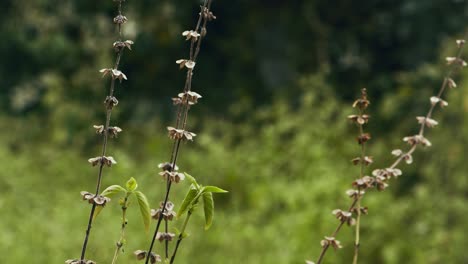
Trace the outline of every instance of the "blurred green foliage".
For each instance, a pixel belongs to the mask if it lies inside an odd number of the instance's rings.
[[[217,196],[215,219],[210,231],[203,231],[203,216],[195,216],[187,229],[190,235],[181,246],[179,263],[298,263],[318,257],[321,239],[332,232],[337,223],[330,211],[336,208],[345,208],[349,202],[344,192],[358,173],[349,161],[360,151],[354,140],[356,129],[345,120],[352,111],[350,105],[363,85],[370,93],[372,118],[367,130],[373,134],[370,151],[376,161],[374,168],[388,166],[391,160],[390,150],[402,146],[401,138],[416,132],[416,116],[426,111],[431,96],[444,78],[443,58],[454,54],[454,41],[465,30],[468,7],[467,0],[420,0],[367,1],[357,4],[349,0],[329,1],[239,1],[214,1],[213,9],[218,18],[208,29],[194,80],[194,90],[203,95],[203,101],[191,111],[189,125],[199,135],[194,142],[182,146],[180,168],[203,182],[229,190],[229,194]],[[108,83],[100,78],[98,70],[109,66],[113,56],[111,48],[115,33],[111,21],[115,11],[112,1],[5,0],[1,3],[0,30],[0,90],[0,213],[0,255],[4,263],[59,263],[79,255],[89,210],[88,204],[80,200],[79,191],[94,189],[97,171],[85,161],[99,152],[100,138],[93,133],[92,125],[104,122],[103,102]],[[468,165],[465,161],[468,147],[468,74],[466,70],[461,77],[459,88],[448,95],[449,107],[434,116],[441,124],[428,132],[433,147],[417,152],[413,166],[401,165],[404,175],[391,183],[387,192],[369,194],[364,200],[370,214],[362,219],[361,263],[467,263],[468,259],[465,252],[468,211]],[[116,90],[119,103],[112,122],[125,130],[118,139],[111,142],[109,151],[119,164],[105,171],[104,186],[123,183],[134,176],[154,209],[162,198],[165,183],[157,174],[157,164],[169,158],[170,143],[165,134],[165,127],[171,124],[173,114],[170,99],[183,86],[183,74],[177,70],[174,60],[185,57],[187,48],[180,33],[194,23],[198,3],[179,0],[147,1],[127,1],[125,12],[130,21],[124,34],[135,41],[134,50],[123,57],[123,70],[130,79]],[[109,262],[119,235],[120,211],[117,201],[112,201],[102,212],[93,226],[88,255],[100,263]],[[150,235],[144,232],[137,210],[130,210],[126,252],[120,263],[137,263],[130,253],[137,249],[146,250]],[[345,228],[338,238],[345,247],[342,251],[328,253],[326,263],[347,263],[351,259],[353,229]],[[180,204],[189,184],[183,183],[174,187],[173,203]]]

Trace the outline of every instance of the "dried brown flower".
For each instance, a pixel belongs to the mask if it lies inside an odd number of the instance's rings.
[[[98,206],[105,206],[105,204],[111,201],[111,199],[107,197],[101,195],[97,195],[90,193],[86,191],[83,191],[79,193],[82,195],[83,200],[87,200],[90,204],[94,204]]]
[[[174,207],[174,205],[172,202],[168,201],[166,204],[166,209],[164,210],[163,217],[166,220],[172,221],[175,216],[176,218],[176,213],[177,212],[173,211]],[[153,219],[159,219],[161,212],[163,211],[162,208],[164,204],[164,202],[161,202],[160,204],[160,208],[156,210],[155,209],[151,209],[151,215]]]
[[[347,223],[348,226],[354,225],[355,224],[355,220],[352,216],[352,214],[351,212],[343,211],[340,209],[336,209],[332,211],[332,214],[335,215],[336,218],[341,221]]]
[[[335,250],[343,248],[342,247],[340,241],[337,240],[333,237],[329,237],[325,236],[325,239],[321,241],[322,248],[323,247],[332,246]]]
[[[353,186],[358,188],[361,189],[365,189],[374,187],[373,186],[374,180],[375,179],[369,176],[365,176],[356,180],[352,183]]]
[[[119,70],[110,68],[105,68],[100,70],[100,71],[103,75],[102,76],[104,77],[109,74],[110,74],[113,79],[119,79],[120,81],[125,80],[127,80],[127,78],[125,74]]]
[[[370,116],[366,114],[362,114],[364,115],[349,115],[348,118],[349,119],[354,122],[358,124],[362,125],[366,123],[368,123]]]
[[[123,15],[120,14],[118,15],[115,17],[114,17],[113,21],[115,24],[119,24],[121,25],[127,22],[129,20]]]
[[[186,37],[186,40],[194,39],[196,42],[200,36],[201,35],[197,32],[192,30],[187,30],[182,33],[182,36]]]
[[[111,110],[114,107],[118,105],[118,100],[113,96],[107,96],[104,102],[105,106],[106,104],[107,109]]]
[[[164,177],[162,178],[166,180],[169,178],[170,181],[172,182],[179,183],[179,182],[184,180],[185,179],[185,175],[176,171],[163,171],[158,174]]]
[[[423,136],[421,135],[416,135],[412,136],[404,137],[403,141],[404,141],[411,145],[412,146],[419,144],[423,145],[424,146],[430,146],[432,145],[430,141]]]
[[[194,61],[183,59],[179,59],[181,60],[177,60],[176,63],[179,64],[181,70],[184,66],[185,67],[189,69],[193,69],[194,68],[196,63]]]
[[[421,116],[419,116],[417,117],[416,118],[419,124],[423,124],[428,127],[433,127],[439,124],[438,123],[436,120],[429,118]]]
[[[447,65],[453,65],[462,67],[466,67],[468,65],[467,62],[460,58],[454,57],[446,57]]]
[[[363,144],[370,140],[371,139],[371,135],[369,133],[365,133],[357,137],[357,140],[359,144]]]
[[[137,260],[141,260],[145,259],[147,255],[147,251],[140,250],[136,250],[134,253],[135,257],[136,255]],[[156,254],[153,252],[151,252],[150,257],[150,263],[153,264],[159,262],[161,262],[161,258],[160,255]]]
[[[131,46],[135,43],[134,42],[130,40],[125,40],[127,41],[117,41],[113,43],[113,46],[116,52],[120,52],[122,49],[127,48],[130,50],[131,50]]]
[[[179,139],[193,141],[193,139],[196,135],[196,134],[191,132],[180,129],[177,129],[173,127],[167,127],[167,129],[169,133],[169,137],[174,140],[181,140]]]
[[[169,162],[164,162],[166,163],[162,163],[158,165],[158,168],[162,169],[164,171],[178,171],[179,169],[177,165],[174,166],[174,170],[173,168],[173,164]]]
[[[365,193],[366,192],[362,190],[360,191],[359,191],[355,189],[350,189],[346,191],[346,194],[350,197],[355,199],[359,196],[358,195],[362,197]]]
[[[114,159],[113,157],[109,156],[110,157],[103,156],[101,157],[97,157],[88,159],[88,162],[92,164],[92,166],[95,166],[101,163],[110,167],[115,164],[117,163]]]
[[[175,236],[175,234],[171,233],[162,232],[158,232],[156,238],[158,240],[161,242],[164,241],[172,241]]]

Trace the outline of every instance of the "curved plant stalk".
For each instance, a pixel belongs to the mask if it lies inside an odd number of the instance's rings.
[[[455,57],[447,57],[446,60],[449,67],[441,86],[436,95],[430,98],[430,107],[425,116],[418,116],[417,120],[420,125],[419,131],[416,135],[405,137],[403,140],[409,144],[409,149],[405,151],[398,149],[392,151],[393,155],[397,158],[388,168],[373,170],[373,177],[365,176],[353,182],[354,189],[347,191],[347,195],[351,197],[352,201],[347,212],[356,211],[360,208],[360,203],[365,190],[375,188],[380,191],[388,187],[387,182],[392,178],[396,178],[402,174],[401,170],[396,167],[404,160],[407,164],[411,164],[413,160],[412,155],[419,146],[427,147],[431,146],[430,141],[425,138],[425,128],[435,126],[439,123],[432,118],[433,112],[436,106],[444,107],[449,104],[442,98],[448,88],[455,88],[458,86],[452,78],[455,72],[468,65],[461,57],[465,44],[465,40],[458,40],[456,42],[458,49]],[[337,227],[330,237],[326,237],[321,241],[322,249],[315,264],[321,264],[327,251],[331,247],[337,249],[341,248],[340,242],[335,239],[342,227],[349,219],[342,218]],[[356,243],[359,247],[359,239],[357,235]],[[465,39],[468,37],[468,31],[465,35]],[[354,257],[357,262],[357,252]],[[311,261],[305,261],[308,263],[315,263]],[[358,199],[355,197],[361,197]]]

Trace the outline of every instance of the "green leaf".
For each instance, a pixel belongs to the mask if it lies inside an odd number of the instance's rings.
[[[149,204],[147,199],[145,195],[141,192],[139,191],[134,192],[134,193],[137,199],[140,209],[141,214],[145,228],[146,231],[150,230],[149,229],[151,217]]]
[[[185,177],[189,180],[191,184],[192,184],[197,188],[195,189],[200,189],[200,185],[199,185],[194,177],[185,172],[184,173]]]
[[[190,187],[190,189],[187,193],[177,213],[177,217],[181,217],[185,212],[191,208],[193,203],[197,201],[194,201],[197,199],[199,192],[196,187],[192,184]]]
[[[203,193],[202,198],[203,196],[203,203],[205,219],[205,230],[208,230],[212,224],[214,212],[214,203],[213,196],[212,192],[205,192],[207,193]]]
[[[132,176],[126,183],[126,187],[128,191],[133,192],[138,186],[137,182]]]
[[[126,189],[119,185],[112,185],[108,187],[100,194],[103,196],[109,197],[116,194],[120,192],[125,193],[127,192]]]
[[[215,186],[205,186],[204,188],[203,186],[202,193],[225,193],[229,192],[227,191]]]

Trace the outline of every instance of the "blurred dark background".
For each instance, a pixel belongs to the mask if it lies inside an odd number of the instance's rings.
[[[467,28],[468,4],[467,0],[372,0],[357,2],[348,0],[268,1],[215,1],[212,10],[218,19],[210,24],[195,71],[193,89],[204,97],[190,112],[189,128],[199,135],[194,142],[182,146],[180,167],[198,178],[201,183],[217,185],[231,192],[218,198],[215,225],[207,232],[202,231],[201,216],[190,224],[190,237],[182,244],[180,263],[298,263],[318,257],[321,238],[331,233],[338,221],[330,214],[333,209],[348,206],[344,192],[359,172],[348,162],[360,152],[354,140],[358,130],[345,119],[354,112],[350,106],[362,87],[367,87],[371,103],[371,121],[367,129],[373,136],[369,150],[376,163],[370,170],[391,165],[391,149],[405,147],[401,139],[418,131],[415,116],[426,114],[430,98],[437,90],[446,72],[445,57],[455,55],[455,40],[462,37]],[[0,213],[0,255],[4,262],[58,263],[79,256],[89,208],[79,197],[79,191],[93,189],[97,172],[85,160],[99,154],[100,138],[95,135],[91,125],[104,123],[104,101],[109,85],[108,79],[100,77],[98,69],[111,67],[114,59],[112,44],[117,38],[112,19],[116,14],[115,1],[3,0],[0,6]],[[468,146],[468,98],[467,71],[456,75],[460,86],[446,97],[449,107],[434,115],[441,125],[427,132],[434,147],[418,151],[412,166],[402,165],[404,175],[382,193],[369,193],[364,202],[370,213],[362,222],[362,263],[468,263],[465,251],[467,226],[468,166],[464,161]],[[129,21],[124,27],[124,38],[136,41],[132,51],[124,54],[120,68],[130,79],[117,87],[116,95],[120,102],[113,114],[113,123],[125,131],[110,143],[109,152],[119,163],[105,173],[104,185],[123,184],[130,177],[137,178],[141,190],[147,194],[153,208],[161,200],[164,183],[157,174],[157,164],[169,158],[170,144],[164,129],[174,120],[174,109],[170,99],[183,89],[184,71],[179,71],[175,61],[187,57],[188,46],[180,32],[192,29],[197,19],[200,1],[164,0],[127,0],[123,10]],[[95,223],[88,255],[100,263],[109,262],[119,233],[119,206],[112,202]],[[146,249],[150,236],[144,232],[135,206],[130,214],[127,250],[120,263],[136,263],[130,253],[139,248]],[[353,230],[347,227],[338,238],[346,248],[328,256],[328,263],[349,263],[352,254]],[[189,185],[184,183],[175,189],[173,201],[178,204]]]

